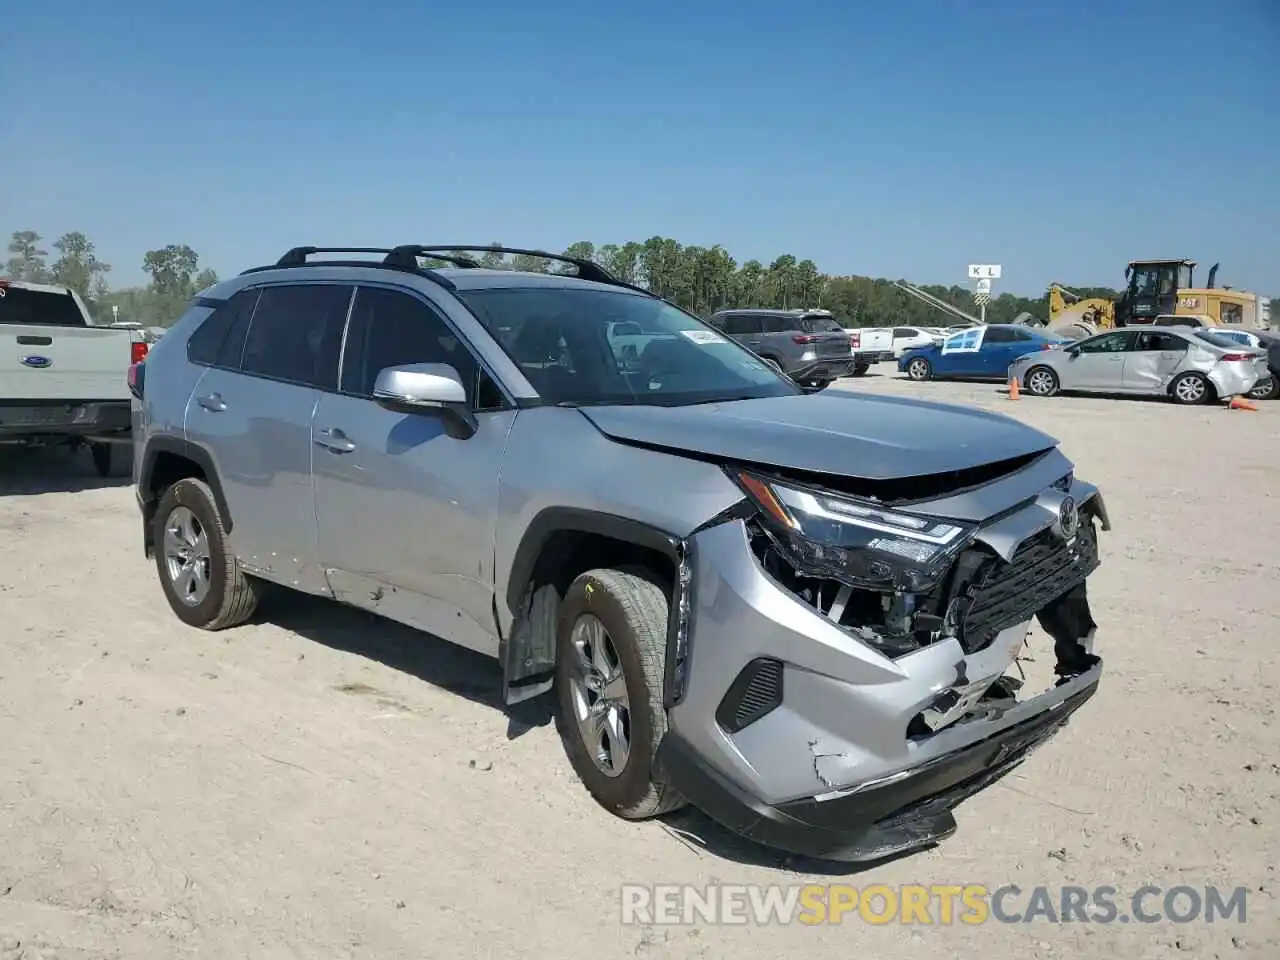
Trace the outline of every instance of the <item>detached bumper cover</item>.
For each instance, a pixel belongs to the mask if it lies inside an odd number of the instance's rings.
[[[699,809],[731,830],[765,845],[801,855],[855,862],[878,860],[938,842],[954,832],[956,825],[951,810],[1005,775],[1064,726],[1072,714],[1095,694],[1102,668],[1098,661],[1089,671],[1068,681],[1074,689],[1067,697],[1046,710],[985,738],[895,775],[828,800],[805,799],[773,806],[753,799],[699,759],[695,751],[675,733],[667,735],[660,747],[657,760],[672,784]]]

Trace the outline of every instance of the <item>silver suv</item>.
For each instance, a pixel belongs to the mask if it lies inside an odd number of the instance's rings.
[[[405,247],[376,252],[302,248],[202,292],[133,374],[136,486],[145,544],[170,607],[183,622],[212,631],[245,622],[268,583],[362,607],[499,659],[509,705],[554,689],[560,733],[575,771],[599,804],[625,819],[648,818],[689,802],[738,832],[793,853],[865,861],[932,843],[956,829],[951,809],[1017,765],[1094,693],[1101,673],[1086,588],[1108,520],[1098,489],[1078,479],[1053,439],[1004,416],[930,402],[838,392],[809,395],[746,349],[679,308],[586,262],[506,249],[561,261],[564,275],[482,269],[458,247]],[[1009,672],[1036,618],[1055,641],[1058,684],[1026,698]]]

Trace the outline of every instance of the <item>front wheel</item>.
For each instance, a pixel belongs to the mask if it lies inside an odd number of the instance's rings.
[[[1023,378],[1024,385],[1028,393],[1041,397],[1048,397],[1054,395],[1059,390],[1059,382],[1055,372],[1046,367],[1038,366],[1029,370]]]
[[[191,626],[213,631],[235,626],[247,620],[256,608],[262,587],[261,582],[248,576],[242,571],[228,548],[225,529],[211,490],[204,481],[187,477],[175,483],[162,495],[154,520],[155,559],[160,581],[170,606],[179,619]]]
[[[907,374],[910,379],[916,381],[924,381],[930,379],[932,374],[931,366],[927,360],[921,357],[917,357],[908,362],[906,369]]]
[[[629,820],[647,819],[683,806],[684,799],[664,781],[656,765],[657,750],[668,729],[663,694],[669,601],[663,589],[643,576],[611,569],[595,569],[575,578],[561,604],[557,635],[557,725],[572,767],[597,803],[616,815]]]
[[[1212,388],[1208,381],[1203,375],[1193,372],[1189,372],[1181,375],[1174,380],[1170,387],[1170,393],[1175,402],[1184,405],[1193,405],[1205,403],[1213,393]]]

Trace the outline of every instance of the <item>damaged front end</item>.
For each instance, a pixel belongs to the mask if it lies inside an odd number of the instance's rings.
[[[983,651],[1005,630],[1036,618],[1054,641],[1058,682],[1080,675],[1098,662],[1091,649],[1095,629],[1084,582],[1099,564],[1097,526],[1110,527],[1098,490],[1067,474],[1034,499],[995,522],[983,524],[964,522],[843,495],[824,488],[750,470],[730,469],[730,475],[757,508],[746,521],[751,549],[762,568],[773,580],[851,636],[893,660],[952,638],[967,656]],[[941,692],[938,699],[917,718],[930,732],[957,718],[962,692],[985,696],[987,691],[951,689]],[[1017,682],[993,684],[991,699],[1010,699]]]

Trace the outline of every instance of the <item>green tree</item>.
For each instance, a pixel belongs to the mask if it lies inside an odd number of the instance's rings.
[[[189,297],[193,291],[193,279],[198,267],[198,256],[192,248],[185,244],[178,245],[170,244],[162,248],[147,251],[143,260],[143,270],[151,276],[153,289],[161,295]]]
[[[111,269],[110,265],[99,261],[96,256],[93,243],[82,232],[74,231],[63,235],[53,245],[60,255],[53,265],[51,275],[53,282],[71,288],[87,300],[104,295],[107,290],[105,276]]]
[[[49,272],[46,262],[48,251],[40,249],[41,235],[32,230],[19,230],[12,233],[8,248],[10,258],[5,265],[5,276],[11,279],[30,282],[48,282]]]

